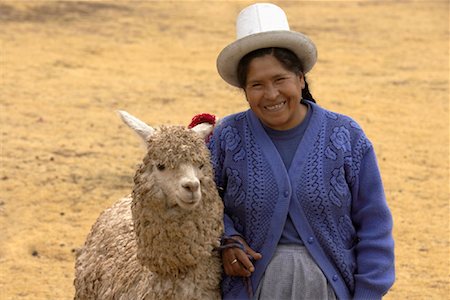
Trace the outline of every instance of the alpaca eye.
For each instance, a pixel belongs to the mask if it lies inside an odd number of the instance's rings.
[[[204,164],[201,164],[199,167],[200,171],[204,166]]]
[[[157,164],[157,168],[159,171],[163,171],[165,169],[165,165],[163,164]]]

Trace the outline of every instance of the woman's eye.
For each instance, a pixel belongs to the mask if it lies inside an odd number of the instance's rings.
[[[157,164],[157,168],[159,171],[163,171],[165,169],[165,165],[163,164]]]
[[[248,87],[253,89],[255,88],[259,88],[263,85],[259,83],[252,83],[248,85]]]

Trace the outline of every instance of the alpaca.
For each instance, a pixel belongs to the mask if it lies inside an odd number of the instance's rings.
[[[146,143],[148,151],[134,177],[134,187],[130,195],[120,200],[101,214],[88,235],[84,246],[80,251],[76,259],[75,290],[75,299],[220,299],[221,255],[213,249],[218,247],[223,230],[223,205],[216,188],[209,153],[203,138],[209,135],[212,130],[213,125],[202,123],[191,129],[178,126],[165,126],[155,129],[125,112],[121,111],[122,120],[138,134]]]

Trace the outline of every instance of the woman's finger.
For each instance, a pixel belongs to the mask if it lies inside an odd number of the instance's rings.
[[[223,250],[222,255],[222,261],[224,268],[225,273],[230,276],[238,276],[238,274],[240,269],[239,265],[240,265],[239,261],[237,257],[239,253],[239,251],[243,252],[243,251],[237,248],[231,248]]]
[[[241,276],[250,276],[253,271],[254,273],[254,268],[253,264],[246,253],[245,252],[241,250],[240,252],[236,254],[241,268],[240,271],[240,273],[244,274]]]
[[[224,268],[225,273],[229,276],[237,276],[246,277],[250,276],[255,269],[252,260],[257,260],[261,259],[262,255],[256,252],[248,246],[248,244],[240,237],[233,237],[240,241],[244,246],[245,252],[241,248],[235,247],[230,248],[222,250],[222,260]]]
[[[248,246],[247,245],[246,250],[248,254],[249,255],[250,255],[252,259],[257,260],[261,259],[262,257],[262,255],[260,253],[256,252],[251,248]]]

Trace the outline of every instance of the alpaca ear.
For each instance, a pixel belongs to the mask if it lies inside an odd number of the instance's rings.
[[[206,139],[212,132],[215,126],[209,123],[201,123],[192,128],[190,129],[192,130],[198,134],[204,139]]]
[[[135,117],[125,111],[118,110],[117,112],[121,118],[123,122],[127,125],[136,133],[141,137],[146,144],[147,144],[148,139],[155,131],[155,129],[154,129],[142,121]]]

